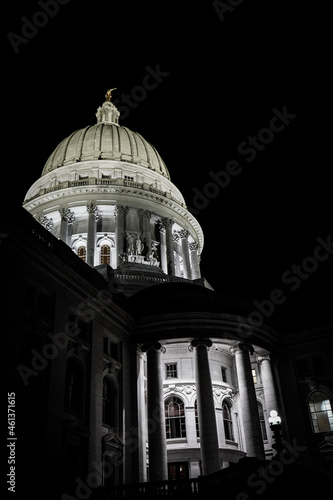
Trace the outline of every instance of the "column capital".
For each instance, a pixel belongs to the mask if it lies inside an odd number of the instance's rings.
[[[38,219],[40,224],[46,229],[51,232],[52,232],[53,226],[54,225],[53,220],[52,218],[49,218],[44,215],[43,215]]]
[[[179,233],[175,232],[173,234],[173,241],[178,242],[179,242],[180,237]]]
[[[202,345],[206,346],[209,349],[212,345],[213,344],[212,341],[208,338],[194,338],[196,339],[192,339],[191,342],[190,346],[194,348],[199,346]]]
[[[173,224],[173,220],[169,218],[162,218],[161,223],[162,221],[162,223],[165,228],[169,228],[169,227],[171,228]]]
[[[180,229],[182,230],[178,231],[179,236],[183,239],[188,237],[189,233],[189,231],[185,229]]]
[[[261,356],[257,356],[257,362],[260,364],[262,364],[263,361],[267,361],[271,362],[270,356],[267,354],[268,355]]]
[[[125,215],[127,214],[129,209],[128,206],[120,205],[115,205],[114,212],[114,216],[116,221],[118,216],[118,215],[123,214],[121,215]]]
[[[144,209],[138,209],[138,214],[143,218],[150,219],[152,214],[152,212],[148,210]]]
[[[238,345],[232,346],[229,349],[230,354],[234,355],[238,352],[242,351],[244,352],[248,352],[252,355],[254,353],[254,349],[252,345],[247,343],[239,343]]]
[[[158,226],[160,233],[161,233],[165,234],[166,230],[165,226],[162,220],[159,220],[158,222]]]
[[[99,218],[98,209],[97,205],[91,204],[87,206],[87,211],[89,214],[93,214],[95,218],[95,221],[98,221]]]
[[[75,219],[75,215],[73,211],[72,211],[68,208],[64,208],[59,210],[61,217],[61,219],[68,222],[69,223],[73,223]]]
[[[237,345],[238,349],[242,351],[246,351],[252,354],[254,353],[254,349],[252,345],[248,343],[242,342]]]
[[[191,242],[193,243],[189,243],[189,249],[192,251],[197,251],[198,249],[198,243],[196,242]]]
[[[146,352],[152,350],[158,351],[160,350],[163,355],[166,351],[166,347],[165,349],[164,344],[162,341],[156,341],[154,342],[143,344],[140,348],[142,352]]]

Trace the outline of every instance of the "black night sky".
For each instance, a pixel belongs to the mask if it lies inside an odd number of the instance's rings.
[[[16,194],[8,204],[20,205],[28,188],[39,176],[48,157],[59,142],[75,130],[95,123],[95,112],[108,88],[115,87],[113,101],[126,108],[126,116],[120,123],[139,133],[155,146],[168,166],[172,180],[181,191],[203,228],[205,240],[201,266],[203,275],[216,291],[238,295],[254,300],[267,299],[274,288],[282,289],[288,298],[284,307],[319,305],[331,295],[333,253],[326,261],[306,264],[316,266],[293,292],[281,276],[313,255],[319,237],[328,242],[333,240],[330,138],[329,130],[332,114],[328,109],[329,83],[329,53],[324,22],[329,15],[322,6],[307,6],[302,2],[234,0],[219,2],[206,1],[133,2],[62,0],[53,14],[36,15],[48,1],[24,0],[7,5],[4,34],[4,89],[2,95],[3,122],[6,136],[2,146],[5,153],[2,182]],[[227,187],[213,188],[211,173],[218,175],[232,159],[238,163],[239,173],[231,177]],[[271,121],[277,112],[285,114],[288,124],[281,128],[281,121]],[[199,192],[209,194],[199,207],[194,194]],[[26,20],[40,23],[41,27],[24,27]],[[270,132],[266,129],[273,123],[282,130]],[[153,85],[152,72],[158,73],[158,85]],[[130,105],[125,103],[125,96],[134,94]],[[151,87],[143,92],[137,89],[145,83]],[[7,38],[9,32],[25,38]],[[258,135],[267,143],[253,142]]]

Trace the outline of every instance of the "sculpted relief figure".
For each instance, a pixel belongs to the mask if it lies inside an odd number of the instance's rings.
[[[135,241],[135,254],[140,256],[144,248],[144,245],[141,240],[139,236],[140,235],[137,235]]]
[[[132,234],[128,233],[126,238],[127,246],[127,255],[133,255],[134,253],[134,238]]]

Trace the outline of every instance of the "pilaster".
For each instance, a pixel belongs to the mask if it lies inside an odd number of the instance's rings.
[[[96,228],[97,222],[99,218],[98,213],[98,207],[92,203],[91,205],[87,206],[88,218],[87,244],[87,264],[94,268],[94,261],[96,242]]]

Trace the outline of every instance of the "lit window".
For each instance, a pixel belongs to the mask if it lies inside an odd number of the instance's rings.
[[[165,412],[166,434],[166,439],[179,438],[186,438],[186,431],[185,416],[184,403],[179,398],[171,397],[165,401]]]
[[[262,404],[258,401],[258,410],[260,422],[260,423],[263,441],[267,440],[267,435],[265,419],[264,414],[263,408]]]
[[[232,423],[231,410],[230,406],[225,402],[224,402],[222,406],[223,419],[225,435],[225,439],[230,440],[234,440]]]
[[[318,433],[322,432],[333,431],[333,419],[331,403],[329,398],[325,392],[321,391],[315,391],[310,395],[309,400],[309,408],[311,416],[314,433]]]
[[[225,367],[221,367],[221,371],[222,379],[223,382],[227,382],[227,371]]]
[[[256,370],[254,369],[252,369],[252,373],[253,379],[254,384],[257,384],[257,377]]]
[[[101,248],[101,264],[110,264],[110,246],[108,245],[103,245]]]
[[[80,246],[77,251],[77,253],[78,257],[84,261],[85,263],[86,261],[86,247],[84,246]]]
[[[172,378],[177,378],[177,363],[174,363],[170,364],[165,364],[166,370],[166,377],[167,379]]]

